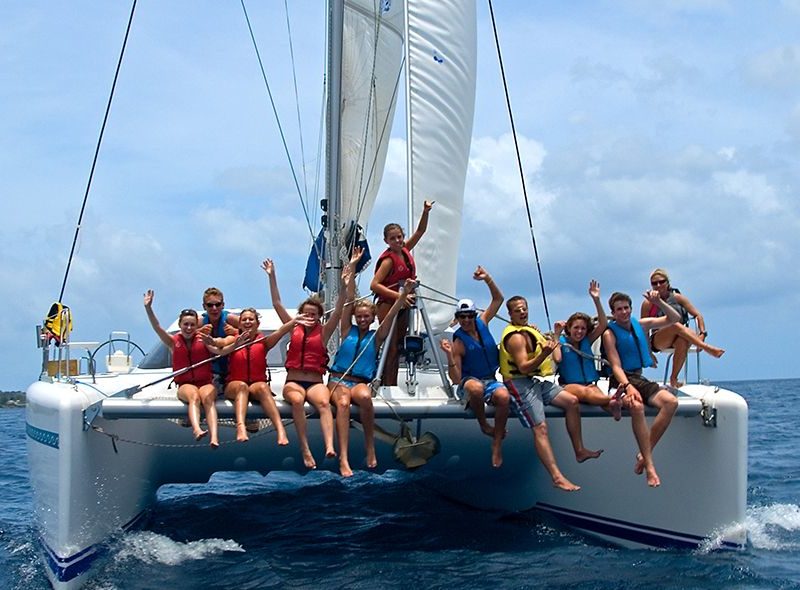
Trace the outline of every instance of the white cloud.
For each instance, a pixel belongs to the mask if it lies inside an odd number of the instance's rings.
[[[780,46],[752,57],[745,65],[745,76],[752,84],[773,90],[787,91],[795,93],[800,84],[800,45],[793,44]]]
[[[747,204],[751,212],[758,214],[763,214],[775,212],[781,207],[777,192],[765,176],[751,173],[745,170],[738,170],[734,172],[718,172],[713,175],[713,179],[718,189],[725,195],[739,199]]]

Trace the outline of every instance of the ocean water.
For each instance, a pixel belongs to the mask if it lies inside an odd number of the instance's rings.
[[[330,473],[315,473],[305,477],[283,474],[221,474],[204,486],[168,486],[159,491],[160,502],[145,527],[113,538],[99,573],[86,587],[99,590],[174,588],[352,588],[373,589],[530,588],[611,589],[621,588],[800,589],[800,457],[796,433],[800,416],[800,379],[722,383],[745,397],[750,405],[750,454],[747,523],[751,544],[743,552],[626,550],[604,545],[575,533],[544,525],[527,516],[502,517],[453,504],[410,482],[400,473],[379,476],[361,472],[346,482]],[[36,546],[25,454],[24,409],[0,410],[0,445],[4,456],[0,479],[0,590],[49,588]]]

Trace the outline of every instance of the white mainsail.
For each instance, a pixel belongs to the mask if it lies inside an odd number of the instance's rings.
[[[452,296],[455,290],[457,260],[461,231],[463,197],[474,115],[476,68],[476,8],[474,0],[406,0],[408,14],[407,81],[409,162],[409,195],[411,215],[409,231],[413,230],[426,199],[436,201],[427,233],[415,248],[418,275],[422,284]],[[452,305],[428,304],[427,308],[435,329],[445,327],[452,318]],[[430,296],[442,299],[429,291]]]
[[[353,219],[365,227],[371,213],[383,173],[396,102],[403,59],[404,2],[400,0],[345,0],[343,36],[341,119],[341,222],[346,228]]]

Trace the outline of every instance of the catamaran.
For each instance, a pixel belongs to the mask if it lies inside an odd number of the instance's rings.
[[[501,469],[492,468],[490,446],[448,381],[436,343],[452,319],[452,307],[440,301],[454,294],[463,196],[474,112],[476,56],[476,8],[473,0],[333,0],[328,5],[327,144],[325,215],[306,281],[311,290],[323,289],[330,302],[353,235],[366,226],[380,185],[397,97],[405,83],[409,220],[417,219],[425,197],[437,200],[437,220],[417,249],[420,303],[412,322],[399,386],[375,386],[378,472],[393,469],[412,471],[415,479],[466,505],[501,512],[533,511],[599,539],[629,547],[742,547],[746,542],[745,518],[747,479],[747,403],[737,394],[705,383],[681,387],[678,411],[655,456],[664,485],[652,490],[632,469],[635,448],[627,417],[618,424],[599,408],[583,408],[584,437],[606,451],[601,459],[576,465],[560,410],[547,408],[553,449],[566,476],[584,485],[576,494],[557,490],[535,455],[530,431],[510,421]],[[264,418],[248,443],[236,443],[234,429],[221,427],[219,449],[191,440],[181,422],[186,408],[175,396],[168,350],[161,344],[133,364],[135,345],[123,332],[100,344],[70,341],[68,310],[57,304],[47,328],[41,328],[43,375],[27,389],[26,433],[36,515],[49,578],[55,588],[78,588],[89,578],[110,537],[139,523],[156,501],[158,487],[170,483],[206,482],[217,471],[306,471],[297,445],[276,446],[272,427]],[[285,347],[276,346],[269,355],[273,392],[281,393]],[[260,310],[262,331],[269,333],[281,324],[273,310]],[[216,402],[222,422],[234,416],[230,401]],[[364,456],[358,434],[351,437],[351,457]],[[320,448],[319,429],[309,429],[311,448]],[[282,418],[291,419],[289,405],[278,402]],[[97,356],[105,356],[107,371],[98,370]],[[335,460],[319,464],[320,469],[336,469]],[[358,413],[354,410],[352,428],[359,429]],[[247,415],[263,418],[256,406]]]

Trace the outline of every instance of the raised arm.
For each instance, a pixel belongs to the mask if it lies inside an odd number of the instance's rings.
[[[486,325],[495,316],[503,303],[504,297],[501,291],[492,278],[482,266],[478,266],[473,274],[473,280],[484,281],[489,289],[492,298],[490,304],[481,315],[482,320]]]
[[[151,289],[144,294],[144,305],[148,318],[153,329],[165,345],[171,350],[174,348],[174,342],[168,332],[162,328],[152,308],[152,302],[154,298],[154,291]]]
[[[440,348],[446,353],[448,368],[448,376],[455,385],[461,383],[461,365],[464,352],[463,344],[459,339],[452,342],[448,338],[443,338],[440,342]]]
[[[356,288],[355,279],[346,286],[346,299],[340,321],[340,337],[342,340],[346,337],[352,323],[352,318],[355,306],[355,298]],[[358,262],[361,258],[363,254],[363,248],[355,246],[353,250],[349,264],[353,268],[354,272]]]
[[[608,326],[608,320],[603,308],[600,298],[600,285],[596,280],[592,279],[589,286],[589,293],[594,303],[598,321],[595,327],[589,335],[589,341],[592,343],[604,333]]]
[[[381,323],[376,333],[375,340],[378,346],[383,342],[388,335],[393,321],[395,317],[405,305],[411,295],[412,296],[417,285],[416,281],[412,279],[407,279],[401,289],[399,296],[395,301],[384,319]]]
[[[423,207],[423,210],[417,227],[415,231],[405,243],[405,247],[409,250],[412,250],[421,238],[427,229],[429,216],[430,211],[435,201],[429,201],[425,200]]]
[[[566,325],[566,322],[560,320],[555,322],[554,327],[555,336],[554,337],[555,346],[552,355],[553,359],[556,363],[560,363],[562,361],[562,357],[561,344],[560,337]]]
[[[348,264],[343,267],[341,276],[343,283],[342,287],[339,292],[333,311],[327,321],[323,324],[322,335],[323,344],[326,344],[335,330],[341,318],[347,293],[350,288],[350,283],[355,282],[354,271],[354,265]]]
[[[272,305],[283,323],[290,321],[292,317],[283,305],[281,301],[277,280],[275,266],[272,259],[267,258],[262,263],[262,268],[268,277]]]
[[[642,294],[648,302],[659,307],[665,316],[657,317],[649,317],[641,318],[640,322],[644,329],[656,329],[665,327],[669,325],[681,321],[680,313],[662,299],[657,290],[652,290]]]

